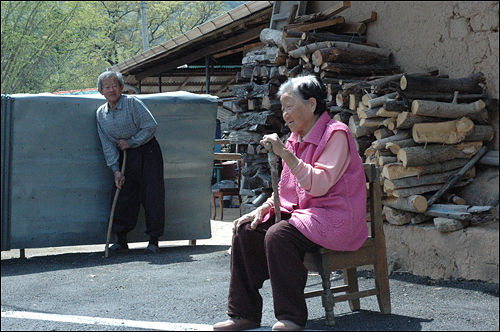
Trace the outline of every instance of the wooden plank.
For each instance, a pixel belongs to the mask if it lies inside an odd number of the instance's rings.
[[[294,27],[289,27],[285,26],[284,29],[285,31],[302,32],[313,30],[335,25],[345,23],[345,19],[342,17],[332,19],[328,20],[309,24],[305,24],[300,26]]]
[[[241,154],[237,153],[214,153],[214,160],[240,160],[242,159]]]
[[[359,20],[358,23],[363,23],[367,24],[372,22],[376,20],[377,20],[377,13],[373,11],[372,11],[367,14],[366,15],[363,19]]]

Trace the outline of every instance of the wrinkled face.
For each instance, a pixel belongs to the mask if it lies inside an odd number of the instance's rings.
[[[299,136],[304,137],[309,131],[315,123],[315,118],[314,113],[316,106],[316,100],[312,98],[305,102],[294,94],[291,94],[285,91],[280,98],[282,106],[282,112],[283,118],[291,131],[298,134]]]
[[[113,77],[109,77],[111,78],[104,79],[102,82],[102,90],[99,90],[100,93],[105,96],[105,97],[110,104],[111,107],[114,107],[120,98],[124,87],[119,85],[118,79],[117,79]]]

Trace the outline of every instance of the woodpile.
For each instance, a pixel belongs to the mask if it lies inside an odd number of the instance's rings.
[[[244,198],[243,212],[247,212],[257,207],[272,193],[269,167],[267,163],[267,151],[258,143],[264,134],[276,132],[285,141],[289,133],[281,117],[281,105],[274,95],[286,79],[301,74],[318,74],[327,85],[329,113],[331,117],[348,125],[355,139],[358,151],[364,162],[373,163],[380,167],[383,178],[384,206],[383,212],[388,222],[399,225],[414,223],[440,218],[438,229],[448,231],[453,228],[463,227],[472,213],[484,212],[488,208],[467,206],[464,200],[452,193],[454,187],[467,185],[475,176],[475,167],[469,163],[476,156],[486,154],[482,143],[493,139],[494,130],[488,123],[488,100],[484,90],[484,75],[480,73],[457,79],[451,79],[446,75],[440,75],[438,69],[432,68],[419,72],[405,73],[391,63],[390,52],[366,40],[365,34],[370,22],[376,20],[376,12],[371,12],[361,22],[348,22],[338,14],[350,6],[350,2],[340,2],[324,12],[296,17],[293,10],[283,31],[263,29],[260,40],[267,45],[262,49],[248,54],[243,60],[243,66],[235,81],[242,84],[234,87],[233,111],[237,114],[229,124],[231,144],[237,144],[245,163],[241,193]],[[450,184],[450,179],[467,166],[466,170]],[[431,197],[438,193],[439,197],[429,204]],[[442,219],[452,220],[447,227]],[[439,192],[447,184],[447,189]]]

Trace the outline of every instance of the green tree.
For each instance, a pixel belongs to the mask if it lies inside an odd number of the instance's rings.
[[[37,1],[1,1],[1,80],[2,93],[33,93],[93,87],[98,74],[107,68],[142,52],[140,1]],[[147,3],[148,29],[150,47],[154,47],[195,27],[223,13],[226,9],[224,1],[152,1]]]

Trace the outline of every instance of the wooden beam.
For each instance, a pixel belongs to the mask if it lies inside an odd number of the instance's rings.
[[[308,31],[321,28],[328,27],[334,25],[345,23],[345,19],[342,17],[337,17],[339,18],[329,19],[331,20],[322,21],[314,23],[301,25],[300,26],[287,28],[285,25],[284,30],[286,29],[286,31],[301,32]]]
[[[212,55],[215,59],[229,55],[243,51],[249,49],[261,46],[265,45],[264,44],[263,42],[255,42],[257,43],[248,44],[244,46],[230,50]]]
[[[150,68],[140,73],[136,74],[136,79],[143,79],[154,75],[159,72],[169,71],[178,67],[184,64],[193,62],[202,58],[207,55],[209,55],[218,51],[227,49],[250,41],[260,36],[260,33],[263,29],[268,27],[267,23],[247,31],[246,31],[246,32],[218,43],[210,45],[181,58],[171,61],[165,56],[165,60],[166,63],[161,65]]]

